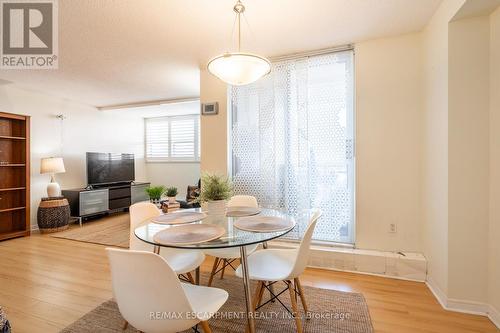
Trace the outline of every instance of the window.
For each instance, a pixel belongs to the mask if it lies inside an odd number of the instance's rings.
[[[146,158],[147,162],[166,162],[187,161],[191,162],[200,160],[200,115],[185,115],[183,116],[178,116],[151,118],[145,118],[145,142]]]
[[[321,208],[323,215],[317,225],[313,238],[320,241],[354,243],[354,156],[353,51],[345,51],[274,63],[270,74],[252,85],[231,87],[232,156],[231,171],[236,193],[255,195],[262,206],[282,209],[295,215],[312,208]],[[297,233],[290,236],[297,239],[306,226],[299,226]]]

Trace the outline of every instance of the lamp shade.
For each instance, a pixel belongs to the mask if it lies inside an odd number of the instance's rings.
[[[60,173],[64,173],[65,171],[64,163],[63,162],[63,158],[59,157],[51,157],[47,158],[42,158],[41,160],[40,173],[43,174],[52,173],[50,174]]]
[[[271,72],[271,65],[268,60],[260,56],[248,53],[226,53],[215,58],[210,61],[207,66],[210,73],[211,73],[223,81],[231,85],[244,85],[252,83],[256,81],[263,76]]]

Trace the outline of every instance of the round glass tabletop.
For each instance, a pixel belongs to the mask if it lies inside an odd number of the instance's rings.
[[[296,224],[293,217],[277,210],[263,208],[258,216],[267,216],[278,217],[290,221],[292,226],[288,229],[282,231],[270,232],[255,232],[240,230],[233,226],[234,221],[243,217],[230,217],[223,215],[209,215],[202,220],[192,223],[205,224],[212,224],[220,226],[226,230],[225,234],[218,239],[196,244],[178,245],[180,244],[162,244],[155,242],[154,237],[157,233],[168,228],[174,228],[180,225],[173,225],[159,224],[151,221],[152,219],[146,221],[136,228],[134,232],[136,237],[144,242],[163,247],[191,249],[209,249],[237,247],[265,242],[282,236],[288,233],[295,228]],[[201,212],[201,208],[191,209],[191,211]]]

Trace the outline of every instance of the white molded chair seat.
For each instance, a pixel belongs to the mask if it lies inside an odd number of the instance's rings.
[[[249,207],[258,208],[258,204],[257,200],[254,196],[246,195],[236,195],[232,197],[231,198],[227,204],[227,207]]]
[[[298,251],[297,249],[267,249],[256,251],[248,257],[248,262],[249,276],[251,280],[270,281],[281,281],[296,278],[290,276],[294,267]],[[243,277],[241,264],[236,271],[236,276]]]
[[[209,287],[200,286],[186,283],[180,283],[193,309],[197,316],[200,321],[206,321],[211,318],[210,314],[216,313],[224,304],[228,298],[228,293],[221,289]]]
[[[180,250],[171,248],[161,247],[160,250],[160,256],[166,260],[170,266],[178,275],[188,273],[193,271],[201,265],[205,259],[205,255],[202,251],[194,250]],[[145,243],[140,240],[136,240],[143,243],[138,246],[130,246],[130,250],[137,250],[144,251],[153,252],[153,246]]]
[[[309,255],[312,237],[317,221],[322,214],[318,211],[313,214],[305,233],[297,249],[265,249],[254,252],[248,256],[248,268],[250,279],[262,281],[277,281],[290,280],[299,276],[306,268]],[[236,271],[237,276],[242,277],[241,266],[239,266]]]
[[[275,282],[282,281],[285,283],[289,293],[292,307],[294,313],[298,313],[297,298],[299,295],[305,312],[308,312],[308,309],[303,289],[300,283],[299,277],[306,268],[309,255],[312,237],[317,221],[322,214],[319,212],[315,212],[311,219],[304,235],[297,249],[265,249],[256,251],[248,256],[248,265],[249,279],[259,281],[255,295],[259,295],[253,301],[254,310],[261,302],[263,293],[266,288],[270,290],[271,294],[271,300],[276,299],[281,293],[274,293],[272,286]],[[298,333],[302,333],[302,322],[300,316],[295,316],[295,320]],[[241,265],[236,269],[236,275],[242,277],[242,270]]]
[[[130,206],[130,238],[129,249],[132,250],[146,251],[153,252],[153,245],[144,242],[136,237],[134,233],[135,229],[147,220],[160,215],[160,211],[154,204],[146,202],[140,202]],[[205,259],[205,256],[202,251],[194,250],[184,250],[162,247],[160,250],[160,255],[168,262],[170,266],[178,275],[188,273],[199,267]]]
[[[205,259],[205,255],[201,251],[193,250],[179,250],[167,248],[162,248],[160,252],[160,256],[163,257],[177,274],[184,274],[192,271],[196,269],[202,264]]]
[[[228,298],[228,294],[225,290],[181,283],[174,272],[165,259],[155,253],[143,251],[138,251],[107,248],[111,271],[113,294],[121,314],[126,322],[125,329],[129,323],[142,332],[153,333],[172,333],[186,330],[201,322],[204,332],[211,332],[207,320],[218,311]],[[182,315],[184,317],[170,318],[158,318],[162,320],[152,320],[151,313],[173,313]],[[192,312],[197,317],[191,316]]]

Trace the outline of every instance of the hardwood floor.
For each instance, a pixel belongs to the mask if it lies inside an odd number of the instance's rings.
[[[112,297],[109,269],[104,246],[38,235],[29,237],[0,242],[0,304],[4,307],[16,333],[57,332],[100,304]],[[302,285],[363,293],[368,303],[373,324],[376,332],[386,332],[403,333],[407,332],[438,333],[500,332],[486,317],[449,312],[442,309],[425,284],[357,274],[308,269],[302,278]],[[211,260],[207,260],[201,268],[205,271],[211,271]]]

